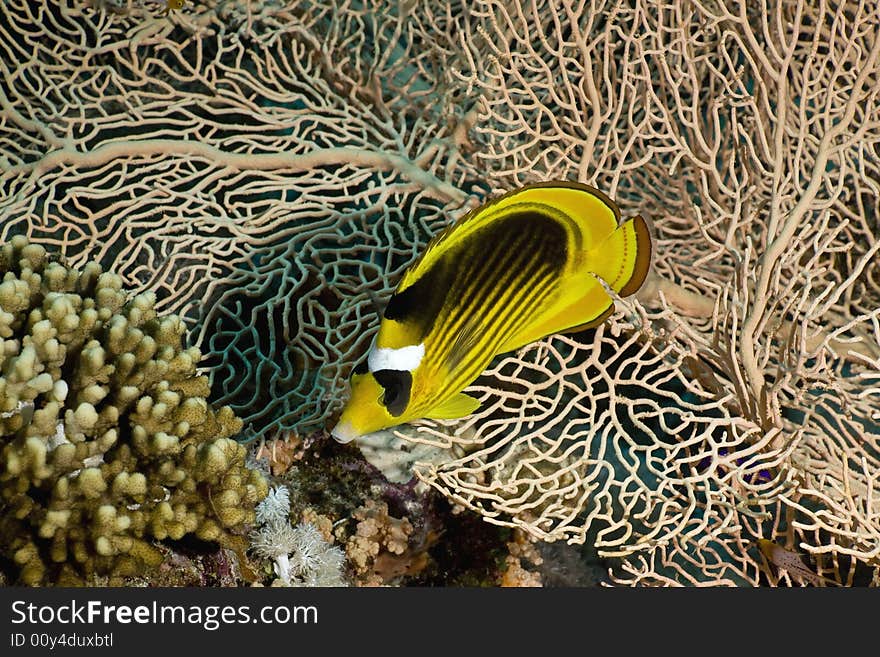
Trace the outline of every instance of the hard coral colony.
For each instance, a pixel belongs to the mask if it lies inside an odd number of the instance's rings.
[[[184,326],[176,316],[158,316],[151,292],[128,297],[118,276],[104,272],[93,262],[78,272],[51,258],[44,249],[19,236],[0,246],[0,510],[0,555],[14,563],[23,584],[121,582],[159,564],[162,555],[154,542],[191,536],[241,551],[246,544],[241,533],[254,519],[254,505],[268,493],[264,476],[245,466],[245,447],[230,438],[242,425],[229,408],[214,409],[207,403],[208,379],[195,373],[200,354],[197,348],[182,348]]]

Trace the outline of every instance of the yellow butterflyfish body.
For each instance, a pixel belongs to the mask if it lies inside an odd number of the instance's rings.
[[[599,325],[613,312],[613,301],[599,279],[623,297],[635,293],[643,283],[651,263],[652,242],[647,223],[638,215],[620,224],[620,213],[614,201],[586,184],[560,181],[528,185],[487,202],[435,236],[419,259],[406,271],[386,307],[376,337],[365,362],[352,373],[351,396],[331,434],[341,442],[420,418],[450,419],[470,414],[478,408],[479,401],[460,392],[482,373],[494,357],[555,333]]]

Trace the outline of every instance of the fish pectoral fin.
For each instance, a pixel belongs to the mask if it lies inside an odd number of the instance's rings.
[[[443,402],[426,413],[425,417],[432,419],[455,419],[466,416],[477,410],[480,406],[480,402],[473,397],[464,393],[459,393]]]
[[[479,343],[481,327],[477,319],[473,316],[470,316],[455,337],[449,351],[446,361],[446,366],[449,371],[453,370],[462,362],[467,360]]]

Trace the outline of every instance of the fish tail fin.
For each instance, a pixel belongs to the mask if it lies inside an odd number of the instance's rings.
[[[650,268],[652,256],[652,236],[646,220],[637,214],[621,224],[603,240],[590,250],[587,260],[588,269],[604,281],[614,290],[624,297],[633,294],[640,288],[646,277]]]

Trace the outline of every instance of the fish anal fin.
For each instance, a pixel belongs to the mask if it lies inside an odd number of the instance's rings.
[[[480,407],[480,401],[464,393],[458,393],[430,410],[424,417],[435,419],[455,419],[469,415],[475,411]]]
[[[594,319],[585,323],[565,329],[564,332],[568,334],[580,332],[589,329],[596,328],[605,322],[614,312],[614,303],[612,302],[604,312]]]
[[[553,334],[560,333],[571,333],[599,326],[610,316],[614,309],[613,301],[603,287],[593,275],[587,273],[561,285],[563,292],[554,305],[556,309],[548,313],[546,319],[530,325],[524,330],[513,336],[499,349],[498,353],[509,352]]]

